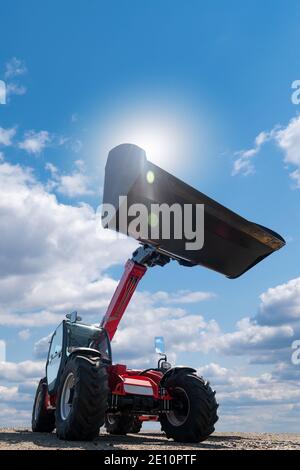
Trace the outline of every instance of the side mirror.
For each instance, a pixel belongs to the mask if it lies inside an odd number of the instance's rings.
[[[81,317],[78,316],[77,311],[74,311],[66,315],[66,318],[72,323],[76,323],[77,321],[81,321]]]
[[[161,355],[165,355],[165,346],[164,337],[155,337],[155,350],[157,354]]]

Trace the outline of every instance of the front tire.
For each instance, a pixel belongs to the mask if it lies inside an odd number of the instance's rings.
[[[202,378],[191,372],[187,373],[177,373],[166,380],[165,387],[173,398],[171,411],[167,413],[162,414],[160,420],[162,429],[165,433],[167,437],[179,442],[200,442],[205,440],[215,431],[214,424],[218,421],[217,411],[218,405],[215,398],[215,393],[210,387],[208,382],[205,382]]]
[[[58,389],[56,412],[56,430],[58,438],[66,440],[83,440],[88,441],[98,437],[100,428],[103,425],[108,401],[108,380],[106,367],[97,356],[96,358],[75,355],[69,359],[63,372]]]
[[[54,410],[47,410],[45,404],[46,397],[47,391],[47,382],[45,377],[39,383],[36,393],[34,403],[32,415],[32,432],[52,433],[55,428],[55,417]]]

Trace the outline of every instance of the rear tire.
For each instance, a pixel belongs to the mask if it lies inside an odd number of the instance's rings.
[[[215,392],[210,388],[209,384],[192,372],[187,373],[185,372],[176,374],[166,379],[165,387],[173,398],[171,411],[167,413],[162,414],[160,420],[162,428],[167,437],[179,442],[200,442],[205,440],[215,431],[214,424],[218,421],[217,411],[218,405],[215,398]]]
[[[130,432],[134,434],[135,434],[139,433],[142,427],[142,421],[140,421],[138,417],[135,417],[133,421],[132,428],[131,426],[131,430]]]
[[[97,356],[96,358],[76,355],[70,358],[66,365],[61,377],[58,389],[56,412],[56,431],[59,439],[70,440],[82,440],[89,441],[99,436],[99,431],[104,422],[108,399],[108,380],[106,367]]]
[[[54,410],[47,410],[45,404],[46,397],[47,391],[47,382],[45,377],[39,383],[36,393],[34,403],[32,415],[32,432],[52,433],[55,428],[55,415]]]
[[[135,420],[134,416],[130,415],[117,415],[109,413],[106,415],[105,422],[105,426],[107,433],[114,435],[125,435],[129,433],[140,432],[138,431],[133,431]]]

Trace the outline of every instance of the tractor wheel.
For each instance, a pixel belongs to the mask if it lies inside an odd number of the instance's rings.
[[[88,441],[98,437],[100,428],[104,423],[108,400],[108,392],[109,392],[107,371],[106,367],[99,358],[76,355],[70,358],[65,367],[60,380],[57,394],[56,415],[56,431],[58,438],[66,440],[83,440]]]
[[[47,410],[45,404],[46,395],[47,391],[47,384],[46,377],[40,381],[36,392],[33,409],[32,416],[32,432],[52,433],[55,428],[55,417],[54,410]]]
[[[135,434],[139,433],[142,427],[142,421],[140,421],[138,417],[135,417],[133,421],[133,422],[130,433],[134,433]]]
[[[115,435],[125,435],[129,433],[140,432],[138,431],[133,431],[133,428],[135,420],[134,416],[130,415],[118,415],[110,413],[107,413],[105,421],[105,426],[107,433]]]
[[[166,379],[165,387],[173,398],[170,411],[161,415],[160,420],[162,428],[167,437],[179,442],[201,442],[208,438],[214,431],[214,424],[218,421],[217,411],[218,405],[215,398],[215,392],[210,388],[209,384],[192,372],[176,374]]]

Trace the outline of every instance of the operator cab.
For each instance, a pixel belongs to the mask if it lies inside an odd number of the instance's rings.
[[[80,323],[81,318],[77,316],[77,311],[67,315],[67,320],[64,320],[57,328],[53,334],[51,339],[46,366],[46,371],[49,394],[55,393],[58,385],[57,377],[59,377],[69,356],[78,350],[83,352],[87,350],[93,350],[99,352],[104,361],[112,362],[110,342],[106,330],[99,327],[87,325]]]

